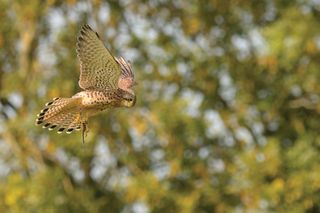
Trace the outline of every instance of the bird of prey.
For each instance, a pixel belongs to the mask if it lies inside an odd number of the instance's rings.
[[[87,122],[89,117],[109,108],[118,107],[134,107],[136,100],[136,96],[132,88],[135,84],[133,71],[130,63],[121,57],[114,57],[104,45],[97,32],[93,31],[89,25],[84,25],[81,30],[77,42],[77,53],[80,63],[80,75],[79,86],[84,90],[68,98],[55,98],[46,104],[43,110],[37,115],[36,124],[41,125],[50,130],[57,129],[58,133],[66,132],[70,133],[74,130],[82,130],[82,139],[84,143],[84,136],[87,130]]]

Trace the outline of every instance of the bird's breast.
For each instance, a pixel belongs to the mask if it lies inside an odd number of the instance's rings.
[[[118,102],[120,101],[120,96],[119,98],[115,91],[102,91],[86,90],[88,91],[83,91],[74,95],[77,97],[82,97],[82,108],[85,110],[101,111],[108,108],[115,107],[116,107]]]

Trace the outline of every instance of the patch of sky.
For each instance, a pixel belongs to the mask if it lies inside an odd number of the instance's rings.
[[[200,116],[200,112],[199,108],[201,105],[204,98],[203,94],[199,92],[196,92],[190,89],[184,89],[181,95],[183,100],[184,99],[186,101],[187,105],[188,106],[184,109],[185,113],[191,117],[198,117]]]
[[[226,133],[226,129],[223,121],[220,116],[218,112],[214,110],[206,110],[204,113],[204,118],[206,122],[207,126],[206,132],[206,136],[211,139],[221,137],[225,135]]]

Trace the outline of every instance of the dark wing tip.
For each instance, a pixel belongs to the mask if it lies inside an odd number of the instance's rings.
[[[92,30],[92,28],[87,24],[85,24],[85,26],[84,24],[82,28],[85,29]]]
[[[53,101],[46,103],[45,106],[49,106],[53,104]]]
[[[92,29],[88,24],[84,24],[86,25],[83,25],[78,36],[77,41],[77,51],[79,52],[82,45],[82,43],[86,42],[88,37],[91,37],[90,32],[96,35],[99,40],[101,40],[99,34]]]
[[[79,40],[81,36],[86,36],[88,31],[90,31],[94,33],[97,37],[97,38],[101,40],[99,34],[95,31],[87,24],[83,25],[80,31],[80,33]]]
[[[82,26],[78,37],[78,40],[82,40],[83,41],[84,40],[83,36],[84,38],[87,34],[87,31],[93,31],[89,25],[86,24]]]
[[[45,109],[41,110],[40,115],[42,113],[46,113],[47,112],[49,108],[43,108]]]
[[[100,39],[101,41],[101,39],[98,33],[96,31],[95,33],[99,40]]]
[[[45,112],[42,112],[36,116],[40,117],[43,117],[45,114]]]
[[[67,129],[66,133],[69,134],[75,129],[72,128],[68,128],[70,129]]]
[[[91,27],[87,24],[83,25],[80,31],[80,34],[86,34],[87,30],[88,31],[96,32],[94,31],[93,31]]]
[[[42,127],[45,128],[46,128],[50,126],[51,124],[52,123],[47,123]]]
[[[57,125],[53,125],[49,127],[49,130],[53,130],[56,126],[57,128]]]
[[[58,134],[62,133],[65,129],[66,128],[62,128],[58,129]]]

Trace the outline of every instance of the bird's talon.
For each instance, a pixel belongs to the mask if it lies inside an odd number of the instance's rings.
[[[85,141],[84,139],[87,135],[88,131],[87,126],[87,122],[83,123],[82,124],[82,141],[84,145]]]

